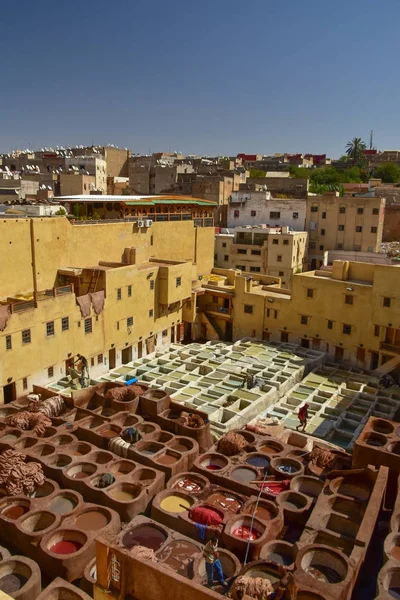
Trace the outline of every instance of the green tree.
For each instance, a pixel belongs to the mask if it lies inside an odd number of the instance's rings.
[[[347,156],[353,160],[353,165],[360,162],[364,161],[364,152],[366,149],[366,145],[361,138],[354,138],[346,144],[346,152]]]
[[[328,185],[336,185],[340,183],[338,171],[334,168],[330,166],[326,167],[313,170],[310,175],[310,183]]]
[[[387,162],[382,164],[374,170],[374,177],[381,179],[386,183],[396,183],[400,181],[400,167],[395,164],[396,163]]]
[[[250,177],[253,178],[265,178],[266,176],[266,172],[261,170],[255,169],[251,169],[250,172]]]

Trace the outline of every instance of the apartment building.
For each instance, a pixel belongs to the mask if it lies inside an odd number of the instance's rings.
[[[282,287],[290,288],[292,276],[296,273],[302,272],[306,263],[307,233],[289,231],[289,227],[274,228],[251,226],[235,228],[234,233],[220,233],[215,235],[215,246],[214,263],[217,268],[236,269],[245,272],[274,276],[280,278]]]
[[[252,336],[269,341],[299,344],[304,347],[327,352],[332,361],[345,362],[362,369],[386,369],[388,373],[395,368],[400,368],[400,271],[399,267],[346,261],[335,261],[331,270],[313,271],[295,275],[292,282],[292,291],[282,289],[279,278],[261,275],[253,276],[233,270],[214,269],[212,275],[202,281],[203,295],[199,295],[197,315],[192,325],[192,338],[237,340],[247,336]]]
[[[165,156],[163,154],[161,159],[154,156],[135,157],[131,157],[129,164],[129,187],[137,193],[152,194],[164,193],[174,190],[180,174],[188,174],[193,173],[193,164],[180,162],[176,164],[176,156]]]
[[[306,229],[309,234],[309,244],[308,257],[310,268],[315,269],[323,263],[324,252],[328,250],[350,250],[358,252],[377,252],[382,241],[385,207],[385,199],[376,197],[339,197],[333,192],[318,196],[310,196],[307,201]]]
[[[79,172],[73,172],[69,173],[60,173],[58,177],[59,183],[58,189],[61,196],[69,196],[86,194],[97,191],[96,184],[96,177],[93,175],[82,174]]]
[[[253,184],[260,185],[266,185],[268,189],[274,197],[280,196],[290,198],[306,199],[308,194],[309,184],[309,179],[290,177],[274,176],[269,176],[267,177],[249,177],[246,184],[253,185]]]
[[[0,245],[3,261],[0,314],[0,401],[8,402],[30,389],[32,382],[46,384],[64,377],[79,352],[88,358],[90,371],[93,376],[151,352],[183,337],[183,304],[191,298],[193,285],[212,271],[214,227],[196,227],[194,220],[174,222],[154,222],[151,227],[141,228],[135,223],[121,221],[113,223],[81,222],[71,223],[64,217],[3,219],[0,224]]]
[[[81,174],[87,174],[95,177],[95,188],[98,192],[107,193],[107,185],[106,162],[104,156],[94,155],[86,156],[81,156],[69,157],[65,159],[65,169],[70,172],[71,171]]]
[[[287,199],[273,198],[269,189],[263,189],[260,191],[257,187],[257,190],[241,190],[232,192],[230,200],[227,209],[227,228],[234,228],[249,225],[256,225],[265,224],[272,227],[279,226],[286,226],[296,231],[305,231],[306,221],[306,200],[300,199]]]

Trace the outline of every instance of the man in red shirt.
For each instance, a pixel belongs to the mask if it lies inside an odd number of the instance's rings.
[[[297,426],[296,429],[297,430],[302,427],[302,431],[304,432],[307,424],[308,414],[308,407],[309,407],[308,403],[305,403],[303,407],[300,408],[298,414],[298,418],[301,424]]]

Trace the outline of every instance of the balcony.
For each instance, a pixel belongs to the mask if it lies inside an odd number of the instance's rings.
[[[50,298],[73,293],[72,283],[68,285],[62,286],[56,288],[52,288],[37,292],[32,293],[30,297],[26,299],[14,297],[8,297],[6,302],[9,306],[10,313],[12,314],[34,309],[38,307],[38,302]]]
[[[203,304],[197,307],[197,312],[213,313],[217,315],[222,318],[231,318],[233,309],[231,308],[227,308],[220,306],[216,304]]]
[[[400,354],[400,346],[395,345],[384,342],[381,342],[380,345],[380,350],[383,351],[389,352],[393,354]]]

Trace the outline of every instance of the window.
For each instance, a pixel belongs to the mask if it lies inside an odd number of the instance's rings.
[[[62,331],[66,331],[69,330],[69,317],[63,317],[61,321],[62,329]]]
[[[343,244],[337,244],[337,248],[338,250],[342,250],[343,248]]]
[[[251,210],[251,217],[255,217],[256,215],[256,211],[255,210]]]
[[[260,256],[261,254],[261,250],[251,250],[251,255],[255,255]]]
[[[150,280],[150,290],[154,290],[155,282],[154,280]]]
[[[128,297],[131,297],[132,295],[132,287],[130,284],[127,289],[128,295]]]
[[[372,214],[375,215],[379,215],[379,208],[373,208],[372,210]]]
[[[52,366],[47,369],[48,374],[48,378],[52,378],[54,375],[54,370],[53,366]]]
[[[323,236],[325,235],[326,230],[325,229],[321,229],[320,231],[320,235]]]
[[[91,367],[94,367],[95,361],[94,362],[94,357],[91,357]]]
[[[153,309],[150,309],[149,312],[149,317],[153,317],[154,313]]]
[[[363,214],[364,212],[364,208],[362,207],[358,207],[357,210],[357,214]]]
[[[92,333],[92,318],[88,318],[84,320],[84,328],[85,334]]]
[[[246,255],[247,253],[247,249],[239,249],[238,248],[237,253],[240,254]]]
[[[293,212],[292,218],[294,219],[298,219],[299,217],[299,216],[298,212]]]
[[[11,335],[7,335],[6,338],[6,350],[11,350],[12,348],[12,340]]]
[[[228,261],[229,260],[229,256],[228,255],[224,255],[224,261]]]
[[[333,329],[333,322],[332,320],[328,320],[327,323],[327,328],[331,330]]]
[[[46,332],[47,336],[53,336],[54,334],[54,321],[51,321],[46,323]]]
[[[356,226],[356,232],[362,232],[362,226]]]
[[[280,217],[281,213],[276,211],[270,211],[270,219],[280,219]]]
[[[277,255],[277,262],[282,262],[282,255]]]
[[[309,244],[309,248],[312,249],[316,249],[316,242],[311,242],[310,240]]]
[[[319,248],[320,251],[323,251],[324,249],[324,245],[320,245]]]
[[[326,219],[326,215],[327,213],[326,212],[322,212],[322,219]]]
[[[386,307],[390,307],[391,305],[391,298],[387,297],[384,297],[383,300],[383,306]]]
[[[318,212],[318,206],[314,205],[315,206],[311,206],[311,212],[314,213]]]
[[[371,227],[371,233],[377,233],[377,227]]]
[[[283,240],[283,245],[289,245],[289,240]]]
[[[226,248],[226,243],[224,243],[226,242],[222,243],[222,247],[225,248]]]
[[[351,329],[352,329],[351,325],[345,324],[343,324],[343,334],[350,335],[351,333]]]
[[[339,212],[340,214],[344,214],[346,211],[346,207],[342,205],[342,206],[339,207]]]
[[[267,309],[267,316],[268,318],[272,318],[277,319],[278,313],[278,311],[274,309]]]
[[[26,377],[24,378],[23,379],[23,390],[27,390],[28,388],[28,382]]]
[[[97,362],[98,364],[102,364],[103,362],[103,354],[99,354],[97,357]]]
[[[117,300],[121,300],[122,295],[121,292],[121,288],[118,288],[117,291]]]
[[[243,265],[236,265],[235,268],[242,271],[245,271],[245,266]]]
[[[308,288],[307,291],[307,297],[309,298],[313,298],[314,296],[314,290],[310,288]]]
[[[273,239],[273,244],[278,245],[279,244],[279,240],[277,239]]]
[[[162,337],[167,337],[168,335],[168,330],[163,330],[162,333]]]
[[[181,277],[177,277],[176,280],[176,287],[180,287],[182,282]]]
[[[284,272],[280,271],[279,272],[279,276],[282,277],[284,276]]]
[[[30,329],[28,329],[22,331],[22,343],[25,344],[31,343],[31,333]]]
[[[375,325],[374,328],[374,336],[379,337],[380,335],[380,327],[379,325]]]
[[[339,224],[338,227],[338,231],[344,231],[344,225]]]
[[[256,266],[250,266],[250,272],[254,272],[259,273],[261,272],[261,268]]]
[[[302,315],[301,318],[301,324],[303,325],[307,325],[308,323],[308,316],[306,316]]]
[[[244,305],[244,312],[248,314],[253,314],[253,306],[251,305]]]
[[[133,316],[129,317],[127,319],[127,327],[132,327],[133,325]]]
[[[353,305],[354,301],[354,297],[351,295],[345,295],[345,303],[349,305]]]
[[[234,210],[234,218],[239,218],[240,215],[240,211],[238,210]]]

